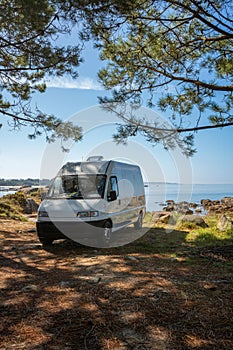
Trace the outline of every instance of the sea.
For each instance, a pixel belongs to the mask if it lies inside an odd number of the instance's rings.
[[[4,191],[0,190],[0,198],[4,196],[5,195],[9,194],[13,194],[17,191]]]
[[[187,184],[165,183],[158,183],[152,182],[145,185],[145,190],[147,202],[147,211],[158,211],[162,210],[161,208],[165,205],[167,200],[173,200],[176,202],[180,202],[185,201],[189,203],[195,203],[199,205],[202,199],[220,200],[224,197],[233,197],[233,184]]]
[[[162,210],[162,207],[166,205],[166,200],[173,200],[176,202],[180,202],[185,201],[191,203],[195,203],[199,205],[202,199],[220,200],[224,197],[233,197],[233,184],[195,184],[191,185],[187,184],[165,183],[150,182],[145,184],[146,203],[147,211],[158,211]],[[0,197],[7,194],[14,193],[14,191],[0,191]]]

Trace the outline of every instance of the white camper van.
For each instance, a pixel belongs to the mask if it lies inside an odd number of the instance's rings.
[[[86,162],[70,162],[65,164],[58,173],[51,185],[48,194],[41,204],[38,211],[37,226],[37,230],[38,236],[42,244],[51,244],[54,240],[62,238],[70,238],[80,243],[88,245],[94,245],[87,240],[90,237],[100,242],[99,247],[109,243],[111,237],[111,233],[128,225],[133,223],[136,229],[140,229],[145,212],[145,196],[143,180],[140,168],[136,165],[129,164],[112,160],[103,160],[102,157],[90,157]]]

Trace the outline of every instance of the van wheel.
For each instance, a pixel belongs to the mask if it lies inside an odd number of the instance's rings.
[[[46,237],[38,236],[39,239],[43,246],[47,246],[52,245],[53,241],[53,239]]]
[[[104,222],[103,227],[102,242],[104,246],[108,246],[110,242],[111,239],[112,229],[111,223],[109,221],[105,221],[105,224]]]
[[[138,230],[142,229],[143,216],[142,211],[139,215],[138,219],[135,223],[134,225],[135,229],[140,229]]]

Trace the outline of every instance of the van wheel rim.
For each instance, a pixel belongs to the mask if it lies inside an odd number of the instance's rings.
[[[110,231],[110,230],[107,226],[105,229],[104,227],[104,237],[106,241],[109,241],[110,239],[110,234],[111,236]]]
[[[104,228],[104,238],[105,242],[109,243],[108,242],[110,241],[111,235],[111,229],[107,224]]]

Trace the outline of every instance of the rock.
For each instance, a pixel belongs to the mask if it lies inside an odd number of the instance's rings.
[[[34,285],[28,285],[24,287],[23,286],[22,291],[37,291],[38,290],[38,286]]]
[[[202,205],[204,209],[208,209],[212,204],[212,201],[209,199],[202,199],[201,201],[201,205]]]
[[[31,198],[27,198],[26,201],[26,205],[24,211],[25,214],[32,214],[32,213],[37,211],[39,206],[35,201],[35,200]]]
[[[173,225],[176,224],[176,220],[174,219],[173,214],[166,211],[161,211],[163,212],[152,212],[152,220],[155,222],[159,222],[161,223]]]
[[[214,215],[217,214],[222,214],[226,213],[230,214],[233,213],[233,197],[224,197],[220,200],[222,201],[217,200],[203,199],[201,201],[201,206],[195,203],[189,203],[185,201],[176,203],[172,200],[167,200],[166,203],[167,205],[163,207],[163,212],[169,213],[170,212],[176,212],[183,215],[190,215],[194,214],[194,211],[191,209],[195,209],[195,214],[196,213],[202,213],[203,209],[210,214]],[[159,219],[158,218],[158,217],[153,216],[154,221]]]
[[[88,283],[92,284],[96,284],[100,282],[101,278],[102,277],[97,276],[97,277],[90,278],[88,281]]]
[[[213,291],[217,290],[217,288],[216,284],[209,282],[204,282],[203,284],[203,288],[209,290]]]
[[[176,224],[176,221],[171,213],[167,213],[167,214],[160,217],[158,221],[162,223],[167,224],[173,225]]]
[[[194,209],[198,207],[198,204],[196,203],[189,203],[189,207]]]
[[[168,205],[172,205],[175,204],[174,200],[166,200],[166,202]]]
[[[133,256],[129,256],[131,255],[125,257],[127,258],[125,259],[133,261],[137,261],[137,258]]]
[[[193,214],[193,210],[192,210],[188,208],[184,209],[183,209],[176,211],[179,213],[185,215],[192,215]]]
[[[177,205],[182,206],[187,206],[190,204],[186,201],[181,201],[183,202],[178,202]]]
[[[192,215],[194,213],[193,210],[189,209],[185,212],[185,215]]]
[[[153,211],[152,214],[152,220],[154,221],[158,220],[161,216],[165,215],[168,213],[165,211]]]
[[[210,215],[211,214],[217,214],[224,213],[226,208],[224,208],[226,207],[220,204],[216,204],[218,205],[212,205],[210,206],[208,211]]]
[[[198,226],[202,227],[204,228],[209,226],[207,224],[201,216],[197,215],[186,215],[181,218],[181,222],[186,223],[192,223]]]
[[[41,189],[38,187],[32,187],[25,190],[26,195],[27,194],[30,194],[34,192],[36,192]]]
[[[218,200],[214,200],[210,202],[213,204],[211,205],[216,205],[220,204],[220,201]]]
[[[179,202],[175,204],[175,210],[178,210],[176,211],[189,208],[188,204],[183,202]]]
[[[233,198],[231,197],[223,197],[221,201],[217,200],[202,199],[201,202],[201,204],[205,210],[209,210],[207,211],[211,214],[223,214],[227,212],[233,212]]]
[[[178,213],[185,215],[189,215],[193,214],[193,212],[189,207],[189,203],[185,201],[177,203],[171,200],[167,201],[168,205],[163,208],[163,209],[165,212],[169,212],[176,211]],[[194,207],[194,202],[193,205]]]
[[[169,206],[165,206],[163,209],[164,211],[169,212],[174,211],[174,206],[172,205],[167,205]]]
[[[225,214],[223,214],[220,218],[217,224],[217,228],[221,231],[225,231],[228,230],[233,229],[233,223],[232,219]]]
[[[224,197],[221,199],[221,203],[227,205],[228,206],[232,206],[233,208],[233,198],[231,197]]]

